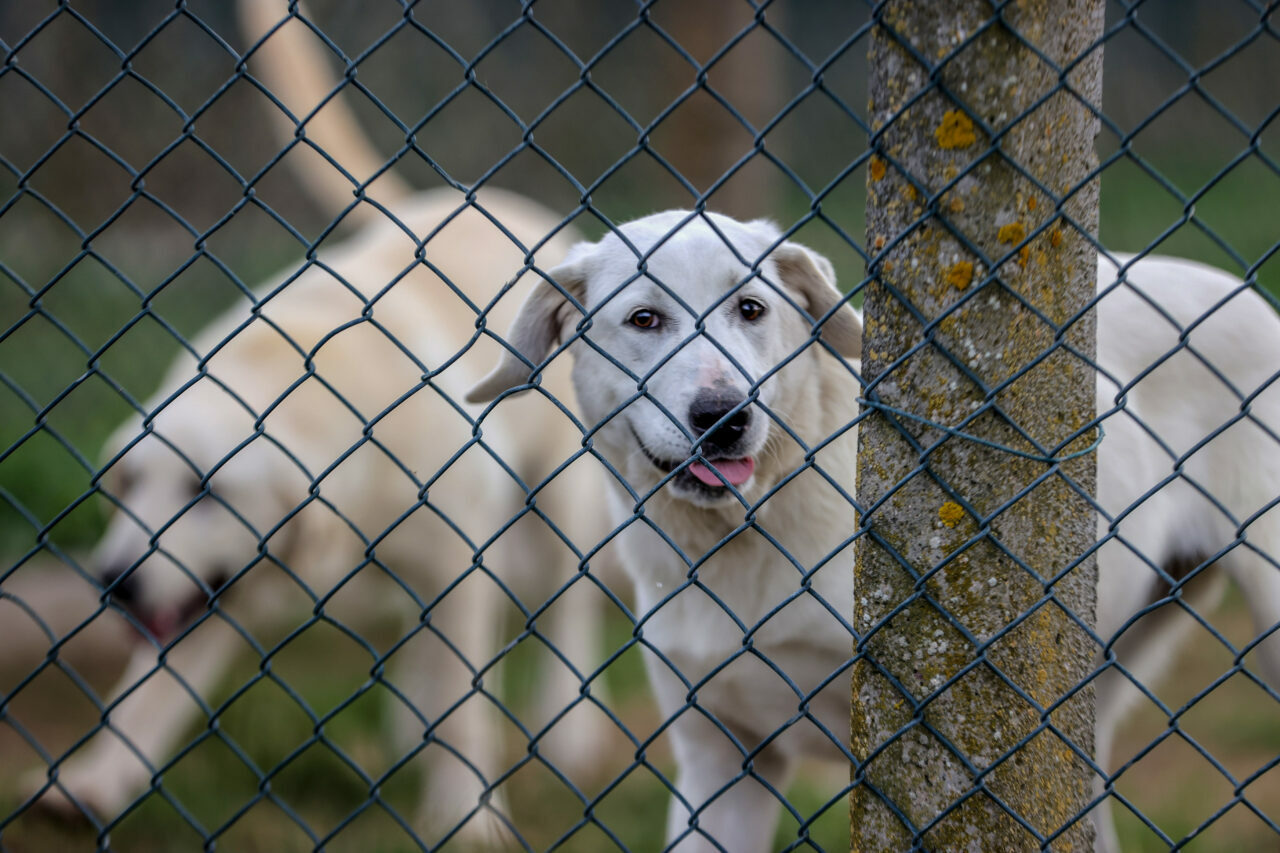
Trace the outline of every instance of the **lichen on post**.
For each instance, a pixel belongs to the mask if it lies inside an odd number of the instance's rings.
[[[1096,518],[1088,499],[1094,492],[1095,393],[1093,317],[1083,312],[1094,292],[1097,201],[1094,106],[1101,101],[1101,0],[1022,0],[1005,4],[960,0],[953,3],[889,2],[880,7],[870,49],[873,157],[868,168],[868,245],[872,260],[866,295],[863,369],[871,411],[859,428],[858,497],[865,512],[855,567],[855,625],[861,633],[853,676],[852,750],[859,760],[851,802],[853,850],[1092,850],[1094,829],[1085,813],[1092,796],[1093,694],[1086,684],[1096,649],[1084,625],[1093,625],[1096,576],[1092,558]]]

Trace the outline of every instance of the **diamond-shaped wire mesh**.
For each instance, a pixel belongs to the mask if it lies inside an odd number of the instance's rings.
[[[1099,275],[1099,356],[1071,349],[1074,318],[1051,318],[1018,296],[1019,272],[1060,240],[1082,186],[1033,186],[990,246],[966,230],[966,178],[993,165],[1035,179],[1002,145],[1071,80],[1061,65],[1031,106],[986,115],[950,84],[950,63],[997,32],[1033,49],[1010,2],[979,3],[986,21],[903,71],[908,103],[894,116],[866,107],[871,35],[896,32],[892,4],[804,0],[366,2],[48,0],[0,5],[0,768],[0,850],[849,849],[849,795],[882,801],[915,849],[952,849],[931,834],[961,803],[918,823],[916,794],[883,784],[875,759],[921,760],[939,739],[973,783],[964,800],[990,799],[1026,830],[1026,849],[1056,848],[1093,817],[1127,850],[1274,848],[1280,833],[1280,684],[1266,666],[1280,612],[1272,510],[1280,495],[1270,397],[1280,365],[1276,319],[1280,4],[1243,0],[1111,0],[1102,35],[1078,54],[1104,57],[1102,101],[1076,95],[1099,121],[1100,251],[1119,261]],[[978,405],[951,417],[895,405],[892,370],[867,384],[840,339],[848,315],[924,228],[945,229],[970,259],[948,261],[939,306],[909,306],[921,326],[901,364],[934,359],[957,367]],[[958,316],[980,310],[1018,311],[1045,341],[1031,365],[1066,353],[1102,374],[1096,418],[1056,447],[1009,413],[1005,354],[949,335]],[[1094,552],[1044,561],[1006,546],[1001,517],[1024,496],[1060,483],[1076,517],[1099,518],[1099,624],[1072,610],[1060,587]],[[1091,657],[1078,663],[1099,698],[1098,754],[1063,737],[1054,715],[1077,691],[1046,696],[1017,682],[1022,640],[1053,613],[1066,613]],[[849,687],[859,665],[893,673],[879,640],[916,607],[933,614],[920,683],[896,682],[905,715],[866,752],[849,740]],[[946,501],[902,544],[876,528],[880,503],[972,445],[1009,460],[998,507],[970,503],[966,483],[935,483]],[[996,782],[1052,736],[1089,769],[1096,788],[1054,827],[1033,826]],[[886,125],[929,96],[954,106],[951,135],[973,132],[940,185],[887,144]],[[979,631],[937,589],[968,564],[1012,566],[1034,594],[1032,604]],[[1009,725],[974,749],[935,716],[951,688],[979,669],[1011,687]],[[873,502],[855,493],[852,447],[866,418],[891,420],[913,455]],[[696,352],[742,393],[698,424],[673,401],[670,378]],[[720,320],[754,301],[794,333],[756,360]],[[712,437],[753,424],[769,436],[752,480],[719,456]],[[609,330],[634,318],[642,288],[667,339],[632,359]],[[902,567],[901,581],[851,592],[855,546],[888,548]],[[866,239],[868,187],[894,193],[911,225]],[[495,402],[466,403],[467,391],[513,351],[529,363]],[[558,310],[541,354],[512,324],[527,294]],[[609,280],[596,249],[590,275],[557,265],[584,236],[614,247],[625,269]],[[829,382],[807,421],[785,395],[820,363]],[[1148,254],[1193,258],[1231,273],[1206,291],[1185,266],[1153,267]],[[645,448],[639,412],[683,449],[669,461]],[[1099,464],[1099,494],[1072,482],[1073,460]],[[806,286],[834,275],[846,300],[822,304]],[[676,207],[652,235],[624,222]],[[670,271],[700,245],[718,265]],[[1152,296],[1153,281],[1176,281],[1178,297]],[[723,278],[710,298],[685,279]],[[663,571],[636,572],[641,552]],[[709,514],[689,494],[721,500]]]

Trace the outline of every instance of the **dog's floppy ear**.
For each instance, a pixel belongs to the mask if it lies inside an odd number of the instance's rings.
[[[465,398],[468,403],[482,403],[491,401],[506,390],[529,382],[533,366],[540,364],[560,339],[562,330],[579,312],[566,294],[581,305],[585,296],[585,258],[593,244],[581,243],[571,249],[565,261],[548,273],[548,280],[539,281],[526,297],[505,337],[506,350],[495,368],[469,391]]]
[[[826,258],[799,244],[784,242],[768,256],[775,263],[781,282],[802,296],[802,305],[815,320],[821,319],[836,306],[840,306],[821,326],[821,337],[846,358],[857,359],[861,358],[862,336],[862,324],[859,316],[836,287],[833,264]]]

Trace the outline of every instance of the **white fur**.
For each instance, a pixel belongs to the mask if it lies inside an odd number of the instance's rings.
[[[593,445],[623,478],[610,482],[609,499],[624,564],[635,585],[644,638],[658,653],[648,657],[648,671],[670,729],[678,770],[666,837],[680,853],[716,849],[745,853],[768,849],[779,809],[773,789],[783,792],[802,756],[839,760],[848,733],[850,634],[844,623],[853,612],[852,549],[845,540],[858,528],[852,505],[856,456],[857,364],[835,355],[857,356],[859,319],[847,306],[833,313],[824,326],[825,347],[807,343],[812,325],[799,311],[828,314],[836,296],[832,281],[816,287],[802,264],[774,262],[806,253],[825,280],[831,265],[786,242],[759,264],[760,277],[732,291],[780,237],[773,226],[669,211],[629,223],[595,245],[578,245],[552,277],[591,317],[582,339],[573,343],[575,384],[588,426],[602,422]],[[1280,495],[1280,459],[1270,429],[1280,428],[1280,393],[1269,388],[1251,401],[1249,419],[1232,426],[1184,462],[1182,480],[1169,483],[1125,517],[1099,554],[1098,632],[1112,638],[1131,615],[1164,593],[1151,563],[1212,557],[1235,538],[1237,525]],[[1176,346],[1181,329],[1216,307],[1189,335],[1190,346],[1248,396],[1266,382],[1280,363],[1280,320],[1263,300],[1226,274],[1189,262],[1154,258],[1137,262],[1114,290],[1115,267],[1100,266],[1099,347],[1099,412],[1111,413],[1117,390]],[[1126,391],[1123,410],[1109,415],[1098,459],[1100,503],[1111,519],[1173,472],[1175,458],[1239,413],[1242,401],[1185,349]],[[688,401],[717,378],[747,390],[765,376],[744,451],[756,455],[756,473],[739,488],[712,495],[660,470],[651,455],[683,462],[692,451]],[[1217,561],[1244,587],[1260,631],[1280,620],[1280,573],[1268,555],[1280,553],[1279,516],[1271,512],[1250,524],[1243,543]],[[583,316],[555,289],[542,285],[527,302],[510,335],[513,347],[534,364],[578,326]],[[1178,641],[1177,621],[1156,617],[1136,623],[1115,646],[1122,664],[1142,683],[1154,680]],[[1098,685],[1098,744],[1105,761],[1112,733],[1134,690],[1111,669]],[[508,355],[471,396],[482,400],[524,381],[525,362]],[[747,294],[767,304],[766,321],[746,329],[731,314]],[[638,305],[670,317],[669,328],[639,329],[627,321]],[[1259,646],[1270,673],[1280,673],[1280,638]],[[1106,808],[1098,810],[1102,849],[1114,849]],[[812,468],[782,423],[809,447],[821,446]],[[1178,325],[1161,318],[1137,291],[1172,315]],[[1220,501],[1230,517],[1198,493],[1192,481]],[[749,753],[753,775],[722,789],[740,775]],[[1145,433],[1139,421],[1168,444],[1168,452]],[[774,374],[769,372],[797,349],[802,352]]]

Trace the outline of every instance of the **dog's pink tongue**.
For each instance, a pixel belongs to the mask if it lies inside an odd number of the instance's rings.
[[[723,482],[709,466],[701,462],[693,462],[689,467],[689,472],[700,481],[709,486],[722,487],[725,481],[734,486],[740,486],[750,478],[754,470],[754,460],[749,457],[737,459],[724,459],[716,460],[712,463],[722,476]]]
[[[167,643],[176,635],[179,624],[179,620],[176,614],[153,614],[141,619],[144,626],[158,642]]]

